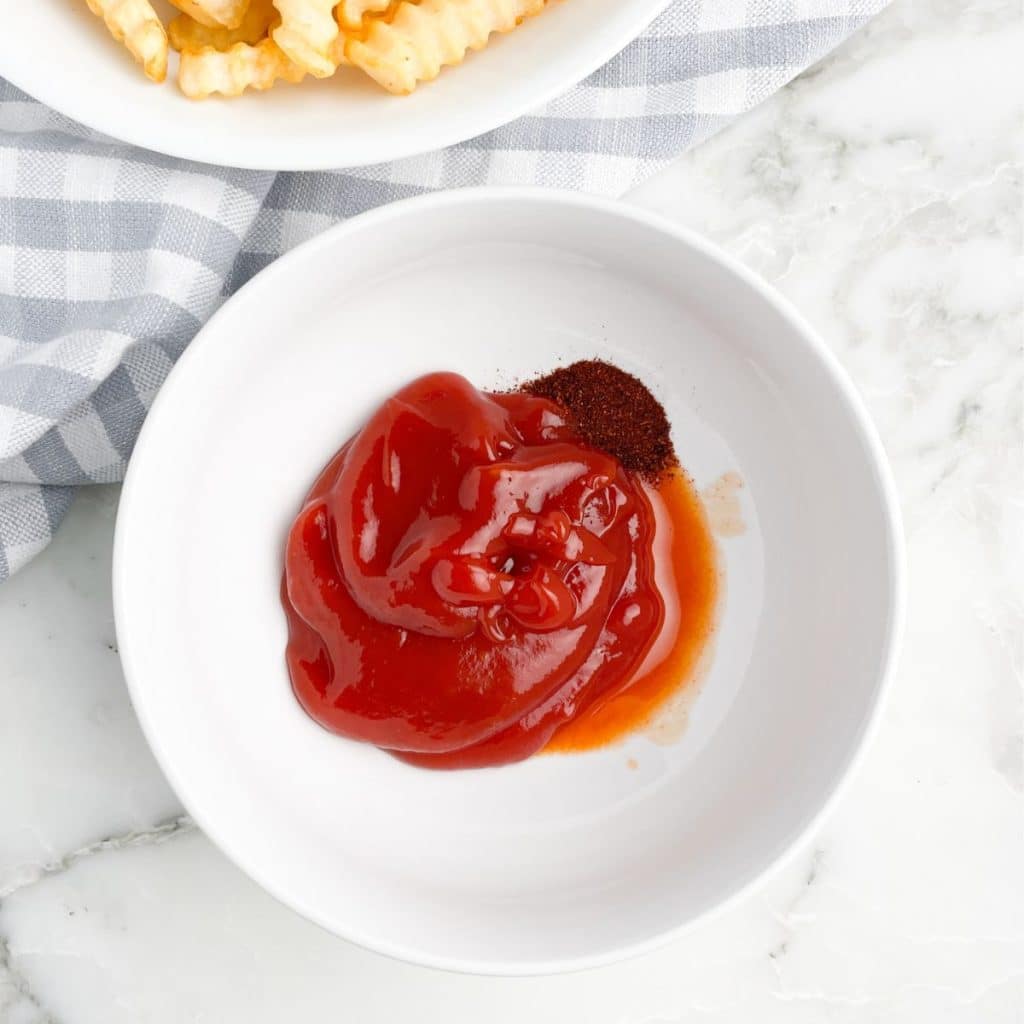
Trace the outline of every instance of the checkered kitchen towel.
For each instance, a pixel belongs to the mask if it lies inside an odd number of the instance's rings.
[[[0,581],[49,543],[79,485],[120,480],[148,407],[176,358],[225,297],[283,252],[333,223],[385,202],[433,189],[485,183],[551,185],[616,196],[762,99],[817,60],[885,5],[886,0],[677,0],[643,35],[578,87],[516,123],[440,153],[353,171],[278,174],[216,168],[174,160],[120,144],[72,123],[0,80]]]

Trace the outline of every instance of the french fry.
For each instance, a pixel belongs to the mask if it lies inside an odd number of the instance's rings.
[[[493,32],[509,32],[525,18],[540,12],[546,0],[423,0],[419,4],[403,0],[392,19],[370,19],[364,39],[352,38],[346,42],[345,53],[350,62],[361,69],[386,89],[394,94],[409,94],[420,82],[434,79],[443,67],[460,64],[468,51],[482,49]]]
[[[242,22],[250,0],[169,0],[173,5],[200,24],[212,28],[221,27],[231,29],[237,28]]]
[[[293,83],[300,82],[306,72],[288,58],[271,38],[266,38],[254,45],[239,42],[223,52],[208,46],[198,51],[184,50],[180,57],[178,83],[183,93],[191,99],[202,99],[214,94],[226,96],[238,96],[247,89],[264,90],[271,88],[280,78]]]
[[[237,96],[247,89],[266,90],[279,80],[298,82],[307,74],[327,78],[339,65],[352,63],[392,93],[405,94],[437,76],[443,67],[461,63],[468,51],[482,49],[493,32],[507,32],[542,9],[548,0],[171,0],[182,12],[165,30],[148,0],[86,0],[89,9],[104,20],[111,34],[133,54],[153,81],[165,80],[169,45],[181,53],[178,82],[186,96],[197,99],[212,95]]]
[[[332,13],[338,0],[273,0],[281,18],[281,24],[273,30],[272,37],[281,49],[296,64],[317,77],[327,77],[335,72],[338,62],[335,55],[340,28]]]
[[[222,27],[209,27],[198,22],[188,15],[182,14],[173,19],[166,28],[171,47],[177,51],[198,50],[208,46],[220,51],[225,51],[237,43],[256,44],[266,37],[277,18],[277,13],[271,0],[251,0],[240,25],[232,30]]]
[[[162,82],[166,76],[168,57],[168,38],[163,26],[148,0],[87,0],[88,8],[96,15],[102,18],[113,37],[125,46],[142,66],[147,77],[156,82]]]
[[[341,0],[335,10],[335,16],[343,33],[357,31],[362,27],[363,19],[365,15],[379,15],[388,10],[392,0]]]

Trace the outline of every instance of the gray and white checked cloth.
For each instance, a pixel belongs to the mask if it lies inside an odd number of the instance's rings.
[[[506,127],[447,150],[386,165],[323,173],[252,172],[193,164],[129,147],[86,129],[33,101],[0,78],[0,582],[48,544],[80,485],[121,480],[147,408],[182,350],[224,299],[277,256],[336,222],[386,202],[441,188],[483,184],[538,184],[617,196],[763,99],[829,51],[884,6],[888,0],[677,0],[644,34],[575,89]]]

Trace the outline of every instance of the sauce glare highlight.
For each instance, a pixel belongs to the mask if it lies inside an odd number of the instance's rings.
[[[386,401],[321,473],[288,535],[282,596],[289,623],[288,665],[295,694],[310,715],[329,730],[382,747],[408,762],[431,768],[479,767],[521,760],[550,744],[577,749],[613,739],[639,722],[673,687],[652,681],[662,665],[676,681],[682,649],[700,648],[709,631],[714,598],[713,549],[701,516],[678,516],[680,495],[692,494],[681,474],[662,472],[660,490],[586,437],[570,408],[534,393],[482,394],[456,374],[436,373],[418,379]],[[679,599],[681,582],[695,610]]]

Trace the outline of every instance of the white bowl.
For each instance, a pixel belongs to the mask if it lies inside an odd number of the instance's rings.
[[[172,82],[152,84],[81,0],[33,0],[6,4],[0,40],[0,75],[37,99],[81,123],[118,139],[169,155],[228,166],[278,170],[323,169],[374,164],[436,150],[490,131],[537,107],[582,80],[630,42],[667,6],[667,0],[576,0],[556,4],[510,33],[407,97],[390,96],[355,69],[343,69],[331,79],[275,86],[271,91],[230,100],[188,101]],[[169,79],[176,75],[174,56]]]
[[[132,697],[154,752],[190,813],[229,856],[282,901],[341,936],[403,959],[465,971],[536,974],[597,964],[650,948],[740,892],[797,842],[833,798],[864,740],[892,662],[903,598],[901,536],[894,493],[879,442],[849,381],[809,327],[754,276],[695,236],[625,205],[538,190],[477,190],[438,194],[382,208],[331,230],[279,260],[229,301],[194,341],[164,386],[144,427],[124,486],[115,547],[115,605],[121,654]],[[725,591],[711,662],[680,738],[661,746],[644,735],[590,754],[547,755],[497,769],[442,773],[412,768],[371,747],[329,735],[305,715],[291,693],[284,663],[285,623],[278,596],[285,532],[316,472],[383,397],[421,372],[452,368],[484,388],[511,384],[571,359],[598,355],[642,376],[666,404],[682,461],[701,488],[728,472],[740,474],[743,534],[720,539]]]

